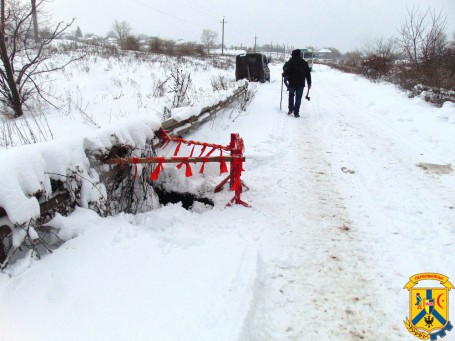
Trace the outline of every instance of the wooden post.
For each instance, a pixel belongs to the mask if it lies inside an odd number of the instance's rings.
[[[3,243],[3,238],[9,235],[11,232],[10,228],[7,226],[0,226],[0,266],[1,268],[1,264],[4,263],[7,258],[7,254]]]

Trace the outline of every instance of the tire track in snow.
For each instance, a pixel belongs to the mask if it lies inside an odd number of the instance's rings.
[[[288,220],[274,226],[279,232],[260,256],[259,275],[259,284],[253,307],[246,325],[245,340],[308,340],[313,338],[332,340],[381,340],[380,324],[388,317],[379,309],[367,279],[362,275],[369,266],[361,263],[366,260],[359,245],[364,237],[360,231],[353,230],[350,218],[343,199],[332,177],[330,149],[323,142],[326,130],[318,116],[324,111],[324,106],[303,104],[302,118],[297,120],[282,113],[278,119],[284,130],[286,151],[279,161],[284,172],[278,175],[281,187],[274,190],[282,192],[289,198],[288,202],[275,205],[289,210]],[[257,96],[257,101],[265,101],[261,92]],[[270,208],[271,202],[264,200],[264,207]],[[294,164],[295,159],[302,161]]]
[[[388,244],[395,244],[400,256],[395,255],[381,258],[390,258],[388,263],[381,268],[388,269],[392,264],[398,270],[397,260],[404,261],[401,268],[409,268],[405,263],[425,263],[426,267],[442,266],[440,271],[450,269],[451,264],[438,258],[441,254],[441,248],[429,249],[427,253],[437,251],[435,255],[425,260],[415,260],[418,250],[426,248],[425,239],[421,239],[422,243],[415,239],[409,237],[417,233],[427,233],[429,228],[445,240],[450,240],[453,232],[453,210],[455,189],[443,181],[444,177],[426,174],[415,164],[436,157],[440,163],[451,162],[438,153],[429,141],[408,133],[407,129],[398,129],[376,112],[382,108],[379,106],[374,110],[375,106],[358,103],[354,106],[343,96],[337,96],[340,86],[336,89],[335,85],[328,89],[329,95],[336,99],[338,108],[344,108],[345,112],[338,113],[337,118],[344,129],[333,131],[332,144],[335,153],[334,162],[339,168],[342,164],[356,171],[355,175],[346,177],[344,192],[348,191],[356,196],[351,202],[351,213],[355,211],[357,222],[363,224],[370,240],[374,240],[376,244],[381,244],[386,237]],[[406,279],[409,274],[404,274],[397,271],[394,275],[401,275]],[[375,233],[378,227],[382,233]],[[387,271],[390,278],[392,272]],[[347,108],[355,109],[349,112]]]
[[[408,300],[407,293],[401,289],[410,275],[430,269],[435,272],[448,273],[453,270],[453,261],[445,254],[451,254],[453,250],[454,214],[453,210],[455,194],[454,187],[450,185],[450,175],[441,176],[425,174],[422,170],[416,167],[416,163],[434,158],[443,163],[451,161],[447,153],[435,148],[428,139],[422,138],[425,134],[415,135],[411,133],[410,125],[399,126],[391,124],[390,120],[396,119],[393,114],[387,119],[381,113],[388,104],[389,98],[385,98],[385,102],[374,103],[368,99],[352,100],[342,92],[342,84],[328,84],[329,79],[324,79],[326,92],[336,104],[337,111],[331,113],[331,122],[338,120],[340,129],[334,129],[327,143],[332,144],[334,153],[334,170],[339,170],[342,165],[353,170],[356,174],[337,174],[343,195],[350,198],[347,203],[351,217],[354,221],[354,227],[362,231],[364,242],[360,246],[367,258],[366,263],[374,265],[368,272],[367,277],[370,283],[377,282],[375,290],[378,302],[389,302],[380,308],[389,318],[382,324],[382,330],[389,331],[399,335],[405,339],[412,339],[401,326],[397,331],[395,321],[399,321],[407,314]],[[353,89],[368,86],[373,90],[374,85],[362,80],[358,85],[349,84]],[[438,244],[437,240],[445,241]],[[394,103],[399,107],[400,102]],[[399,118],[399,109],[396,113]],[[437,236],[434,240],[431,235]]]

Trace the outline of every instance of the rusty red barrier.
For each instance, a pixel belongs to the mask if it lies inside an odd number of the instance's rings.
[[[117,158],[106,160],[105,163],[110,164],[119,164],[121,165],[132,164],[136,165],[135,172],[133,179],[137,177],[137,164],[148,163],[158,164],[150,175],[150,180],[154,181],[158,179],[160,173],[164,168],[163,164],[168,163],[178,163],[177,168],[181,168],[185,165],[185,174],[188,178],[193,175],[192,169],[190,163],[202,163],[199,173],[203,174],[206,162],[216,162],[220,163],[220,175],[228,172],[226,162],[230,162],[230,167],[229,174],[220,184],[215,187],[215,192],[219,192],[229,180],[229,189],[235,193],[233,198],[228,202],[227,206],[234,204],[240,204],[248,207],[252,207],[240,198],[244,186],[247,190],[248,188],[240,177],[243,171],[243,162],[245,161],[243,140],[238,133],[232,133],[230,144],[226,146],[190,140],[186,140],[182,138],[171,136],[161,128],[157,135],[160,139],[163,148],[171,142],[177,142],[173,157]],[[182,144],[193,146],[190,155],[186,157],[178,155]],[[198,157],[193,156],[195,146],[202,146],[200,153]],[[220,156],[211,156],[217,149],[220,153]],[[223,156],[223,152],[230,152],[230,156]],[[204,156],[208,147],[210,149]]]

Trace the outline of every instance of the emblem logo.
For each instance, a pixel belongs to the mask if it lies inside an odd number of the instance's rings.
[[[448,281],[448,277],[435,273],[422,273],[410,277],[410,281],[403,287],[409,291],[409,316],[404,323],[409,332],[416,337],[422,340],[429,340],[433,341],[445,336],[447,332],[451,331],[453,327],[449,319],[449,292],[454,286]],[[417,286],[420,281],[437,281],[443,286],[439,287],[429,287]]]

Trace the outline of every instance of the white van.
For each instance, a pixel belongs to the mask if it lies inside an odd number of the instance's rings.
[[[300,49],[302,56],[302,58],[306,60],[309,66],[310,70],[311,72],[312,70],[314,57],[314,53],[312,50],[308,49]]]

